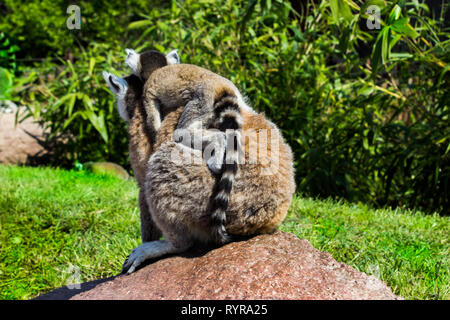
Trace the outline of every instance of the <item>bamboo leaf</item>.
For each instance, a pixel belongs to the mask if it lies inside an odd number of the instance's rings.
[[[392,30],[402,35],[405,35],[414,39],[418,37],[419,35],[408,22],[409,18],[403,18],[394,22],[391,26]]]
[[[90,110],[86,110],[82,113],[88,118],[90,122],[94,127],[100,134],[105,142],[108,142],[108,134],[105,123],[103,111],[101,111],[97,116],[94,111]]]
[[[388,24],[390,25],[395,22],[394,21],[398,20],[401,14],[401,7],[396,4],[393,8],[390,14],[389,15],[388,20]]]
[[[96,62],[94,57],[90,57],[89,62],[88,74],[91,78],[92,76],[93,70],[96,63]]]
[[[128,26],[129,29],[136,29],[151,25],[153,24],[151,20],[141,20],[139,21],[135,21],[130,23]]]
[[[386,63],[388,61],[389,57],[390,50],[389,49],[389,40],[390,28],[388,27],[384,27],[382,31],[382,49],[381,51],[382,63]]]
[[[349,6],[344,0],[330,0],[329,2],[332,15],[334,19],[337,23],[342,19],[347,22],[349,22],[353,19],[353,15]]]

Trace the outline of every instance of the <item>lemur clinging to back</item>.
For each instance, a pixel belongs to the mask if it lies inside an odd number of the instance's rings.
[[[193,138],[200,134],[203,146],[207,143],[214,143],[214,155],[206,159],[208,166],[213,172],[218,173],[223,169],[223,159],[225,150],[226,138],[224,133],[227,129],[240,130],[242,124],[240,109],[250,109],[243,99],[239,91],[233,83],[227,79],[208,70],[195,65],[187,64],[180,64],[180,59],[176,49],[165,56],[155,50],[148,50],[138,55],[133,49],[126,49],[127,56],[126,61],[133,73],[144,82],[143,101],[148,117],[148,122],[153,123],[149,126],[159,129],[161,119],[166,113],[184,105],[184,110],[178,123],[177,129],[187,129]],[[166,59],[168,66],[162,67]],[[217,129],[215,132],[209,129]]]
[[[156,50],[146,51],[138,55],[134,50],[126,49],[127,55],[126,63],[130,66],[134,74],[144,82],[143,93],[143,103],[147,116],[147,125],[150,130],[151,137],[159,130],[162,116],[180,106],[185,106],[177,126],[178,129],[186,129],[188,135],[183,135],[183,143],[191,147],[191,138],[194,138],[193,146],[203,151],[204,149],[212,151],[213,155],[206,160],[208,167],[219,176],[213,197],[210,218],[214,228],[213,232],[217,243],[225,243],[229,241],[224,225],[228,203],[235,175],[238,169],[239,137],[242,122],[240,109],[250,109],[244,102],[238,90],[232,82],[208,70],[194,65],[184,64],[178,64],[180,60],[176,50],[171,51],[167,56]],[[109,82],[114,86],[114,82],[110,76]],[[126,112],[122,111],[123,118],[126,119]],[[229,136],[227,147],[226,131]],[[199,144],[195,139],[201,140]]]
[[[131,76],[121,79],[109,74],[103,74],[118,99],[119,112],[126,112],[130,138],[130,158],[140,187],[141,225],[144,243],[135,249],[124,264],[123,271],[133,272],[138,265],[147,259],[169,253],[183,252],[196,241],[215,241],[213,227],[204,224],[204,217],[211,209],[212,198],[217,181],[204,162],[175,163],[171,158],[175,151],[180,151],[185,147],[178,143],[173,142],[173,135],[186,108],[182,105],[177,110],[166,113],[159,130],[147,128],[151,122],[140,97],[142,90],[142,84],[137,76]],[[287,212],[295,187],[293,176],[292,154],[289,146],[285,144],[278,129],[262,115],[258,114],[248,107],[241,110],[243,130],[252,130],[258,132],[266,130],[268,135],[266,140],[257,135],[250,135],[245,146],[246,159],[236,174],[224,223],[226,231],[233,235],[248,235],[274,231],[283,220]],[[156,237],[144,239],[145,230],[152,227],[153,221],[163,233],[166,240],[153,241]],[[249,147],[258,146],[258,162],[253,162],[248,160]],[[265,145],[264,141],[275,139],[280,143],[275,148]],[[277,161],[277,171],[272,174],[263,173],[265,169],[270,168]],[[153,143],[148,134],[153,130],[156,134]],[[194,156],[201,159],[201,152],[193,149]],[[268,148],[269,154],[261,152],[262,148]],[[152,216],[142,218],[143,214]],[[147,175],[142,175],[145,170]]]

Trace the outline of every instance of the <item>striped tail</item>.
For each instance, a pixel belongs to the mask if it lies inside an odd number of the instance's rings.
[[[226,213],[228,206],[232,188],[238,168],[238,161],[240,146],[240,131],[242,128],[242,117],[239,106],[237,102],[237,97],[233,95],[226,95],[215,102],[214,111],[215,120],[214,127],[226,133],[227,139],[227,145],[221,172],[216,181],[211,199],[211,223],[213,240],[218,244],[223,244],[231,241],[232,237],[227,232],[225,228],[226,218]]]

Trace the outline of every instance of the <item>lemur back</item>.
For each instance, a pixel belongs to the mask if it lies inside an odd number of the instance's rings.
[[[208,70],[194,65],[186,64],[178,64],[179,58],[174,50],[166,56],[167,65],[160,67],[163,62],[162,54],[155,50],[145,51],[139,55],[132,50],[127,49],[127,62],[134,74],[138,75],[144,83],[143,94],[143,102],[147,115],[148,126],[159,130],[162,118],[169,112],[181,106],[185,106],[177,125],[178,133],[184,128],[183,134],[177,136],[183,140],[183,144],[206,151],[205,144],[214,145],[213,149],[208,149],[211,153],[206,159],[209,168],[218,175],[212,198],[211,213],[211,222],[215,226],[213,233],[218,243],[224,243],[229,241],[224,225],[231,190],[238,167],[239,140],[236,136],[242,128],[241,108],[248,108],[244,102],[238,90],[231,81]],[[170,64],[171,59],[176,64]],[[218,132],[210,130],[215,128]]]
[[[150,138],[142,145],[140,134],[148,131],[148,115],[145,108],[141,108],[142,104],[132,98],[140,95],[132,93],[133,86],[125,87],[115,91],[110,81],[120,87],[123,79],[108,80],[108,74],[104,75],[116,95],[126,106],[127,113],[131,118],[129,122],[130,144],[130,158],[134,153],[141,164],[147,167],[143,185],[139,183],[151,219],[141,219],[142,229],[153,228],[153,222],[164,235],[165,240],[146,242],[134,250],[123,266],[123,271],[130,273],[144,260],[170,253],[175,253],[184,251],[197,241],[216,241],[213,230],[214,226],[204,223],[214,204],[215,185],[219,182],[203,162],[175,163],[171,156],[186,149],[182,144],[174,142],[173,138],[185,108],[182,104],[164,115],[160,129],[156,131],[153,143]],[[262,116],[249,109],[241,108],[242,128],[257,133],[248,137],[238,137],[249,141],[244,145],[246,163],[241,164],[235,176],[230,200],[227,204],[226,219],[223,224],[227,232],[233,235],[249,235],[274,231],[283,220],[292,198],[295,187],[292,154],[288,145],[284,142],[278,128]],[[247,156],[252,145],[257,147],[259,160],[255,163],[249,160]],[[274,153],[278,155],[279,162],[277,172],[265,175],[264,170],[271,167],[275,158]],[[269,147],[268,154],[261,151],[267,147],[263,142],[273,138],[280,142],[276,147]],[[200,150],[190,149],[196,158],[202,159]],[[264,140],[259,133],[265,131],[270,131]],[[132,146],[142,149],[132,151]]]

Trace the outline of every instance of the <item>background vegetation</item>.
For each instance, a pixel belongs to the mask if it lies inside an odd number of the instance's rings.
[[[137,188],[135,183],[107,176],[98,176],[82,171],[68,171],[45,168],[25,168],[0,166],[0,289],[0,299],[29,299],[59,287],[117,275],[121,271],[121,266],[131,249],[140,244],[139,213],[137,202]],[[450,220],[446,217],[405,210],[373,210],[364,205],[352,205],[330,200],[322,201],[295,196],[290,212],[281,229],[295,234],[310,241],[317,249],[328,252],[337,260],[384,281],[391,287],[394,293],[408,299],[450,299],[450,259],[449,244]]]
[[[331,253],[334,258],[385,281],[395,293],[409,299],[450,299],[449,223],[448,216],[450,196],[450,128],[449,124],[450,86],[450,35],[448,3],[442,0],[368,0],[290,1],[270,0],[88,1],[70,1],[81,8],[81,30],[69,30],[66,25],[68,3],[61,0],[25,1],[6,0],[0,3],[0,100],[11,100],[22,106],[17,114],[18,122],[30,116],[44,124],[51,134],[47,143],[52,155],[42,160],[42,164],[66,169],[79,168],[87,161],[112,161],[129,168],[126,128],[116,112],[115,100],[100,75],[104,69],[125,76],[129,71],[124,65],[124,48],[170,50],[178,47],[183,62],[200,65],[231,79],[249,98],[254,108],[264,113],[279,126],[294,151],[298,192],[282,229],[307,239],[317,248]],[[74,170],[0,167],[0,299],[27,299],[69,283],[73,266],[80,268],[81,282],[117,275],[125,256],[140,242],[136,184]],[[380,10],[380,28],[369,30],[367,8],[375,4]]]
[[[115,110],[114,99],[106,87],[100,73],[106,69],[122,75],[129,72],[123,65],[125,47],[138,49],[155,48],[166,52],[174,47],[180,50],[182,61],[206,67],[234,81],[250,99],[255,109],[263,111],[281,128],[295,155],[298,190],[304,195],[337,198],[366,203],[376,207],[384,206],[418,208],[427,212],[449,213],[450,185],[449,67],[450,51],[448,4],[443,1],[427,1],[435,6],[430,8],[425,2],[399,0],[393,1],[371,0],[292,1],[268,0],[234,1],[216,0],[194,1],[96,1],[95,5],[87,1],[75,1],[81,8],[82,24],[80,30],[69,30],[66,26],[67,13],[65,1],[30,1],[23,5],[7,0],[0,7],[1,50],[2,64],[0,78],[3,94],[28,107],[19,116],[19,120],[32,115],[51,130],[51,138],[48,143],[54,152],[49,164],[70,169],[75,163],[96,160],[114,161],[129,168],[125,129]],[[367,29],[368,15],[366,11],[369,5],[376,5],[380,10],[380,29]]]

